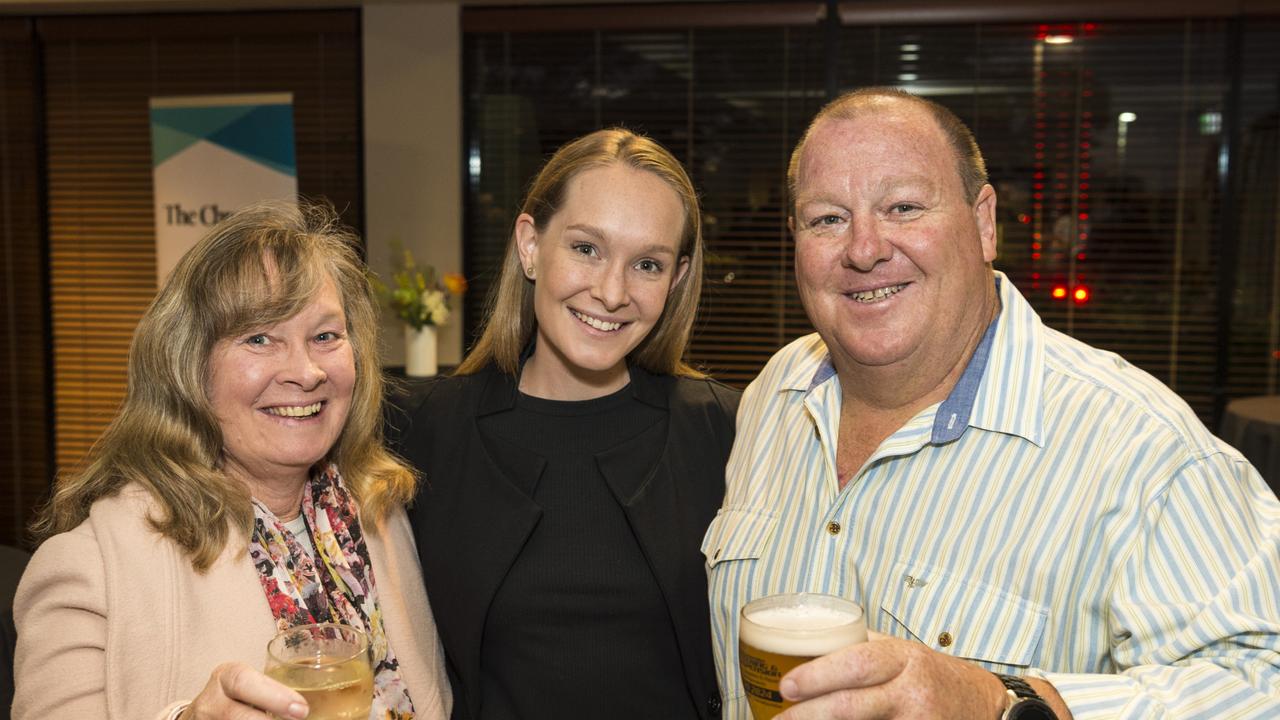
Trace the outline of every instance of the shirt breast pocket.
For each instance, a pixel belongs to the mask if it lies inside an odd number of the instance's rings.
[[[777,518],[767,512],[749,509],[721,509],[711,523],[705,535],[701,547],[709,570],[714,570],[718,565],[732,561],[759,559],[777,523]]]
[[[895,565],[880,607],[913,637],[937,651],[978,662],[994,670],[1030,667],[1036,659],[1049,611],[1037,603],[998,587],[917,562],[899,561]]]

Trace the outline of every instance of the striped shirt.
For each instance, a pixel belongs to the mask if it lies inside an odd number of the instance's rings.
[[[778,592],[813,591],[849,597],[865,606],[869,627],[999,671],[1043,677],[1055,685],[1077,718],[1280,718],[1280,502],[1240,454],[1210,434],[1184,402],[1156,379],[1119,358],[1047,328],[1010,282],[997,273],[1002,309],[948,399],[925,409],[883,442],[841,491],[835,462],[842,391],[820,337],[802,337],[777,353],[742,397],[724,505],[705,535],[715,653],[727,718],[750,718],[737,670],[737,623],[740,606],[754,598]]]

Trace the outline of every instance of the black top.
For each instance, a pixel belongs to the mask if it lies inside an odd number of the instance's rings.
[[[559,404],[521,397],[513,377],[490,367],[474,375],[417,381],[389,407],[387,431],[391,446],[424,474],[418,495],[409,511],[431,605],[444,649],[453,693],[455,719],[489,718],[494,707],[529,719],[560,717],[718,717],[721,707],[712,655],[702,537],[720,505],[739,392],[712,381],[654,375],[633,367],[629,388],[595,403],[619,402],[626,410],[605,413],[619,424],[610,429],[600,420],[570,430],[548,424],[580,422],[571,415],[546,418]],[[664,658],[669,669],[656,670],[670,687],[646,698],[651,689],[623,670],[633,654]],[[541,676],[534,705],[527,687],[494,691],[502,665]],[[573,663],[556,672],[550,657]],[[589,523],[584,533],[572,533],[574,522]],[[635,642],[643,627],[648,630],[638,652]],[[663,708],[644,707],[656,699]],[[576,650],[592,653],[574,659]]]
[[[635,703],[589,694],[557,694],[555,708],[564,718],[697,718],[697,706],[685,686],[671,620],[657,584],[622,509],[595,462],[595,454],[637,438],[651,454],[660,450],[667,414],[637,400],[628,387],[618,392],[592,401],[562,402],[520,395],[512,411],[483,417],[478,426],[497,454],[512,446],[543,456],[547,463],[531,497],[544,512],[494,597],[485,624],[481,657],[482,697],[479,716],[482,720],[533,718],[547,711],[548,688],[582,686],[627,687]]]

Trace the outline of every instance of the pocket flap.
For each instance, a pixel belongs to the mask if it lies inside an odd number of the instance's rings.
[[[719,563],[725,561],[758,558],[777,524],[777,518],[767,512],[748,509],[721,509],[711,523],[704,537],[701,548],[709,568],[713,568]]]
[[[882,609],[897,620],[916,638],[940,652],[967,659],[1012,666],[1026,667],[1031,664],[1041,640],[1048,614],[1043,606],[1000,588],[920,563],[899,560],[895,567],[882,602]]]

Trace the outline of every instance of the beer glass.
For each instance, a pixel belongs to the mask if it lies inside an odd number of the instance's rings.
[[[341,624],[322,623],[297,626],[281,632],[268,643],[265,673],[270,677],[300,693],[310,706],[308,720],[367,720],[373,698],[373,679],[368,636],[361,630]]]
[[[770,720],[794,703],[783,700],[779,690],[780,679],[796,666],[815,658],[866,640],[867,632],[863,610],[858,604],[840,597],[813,593],[795,593],[768,596],[748,603],[741,609],[739,631],[739,666],[746,695],[754,720]]]

